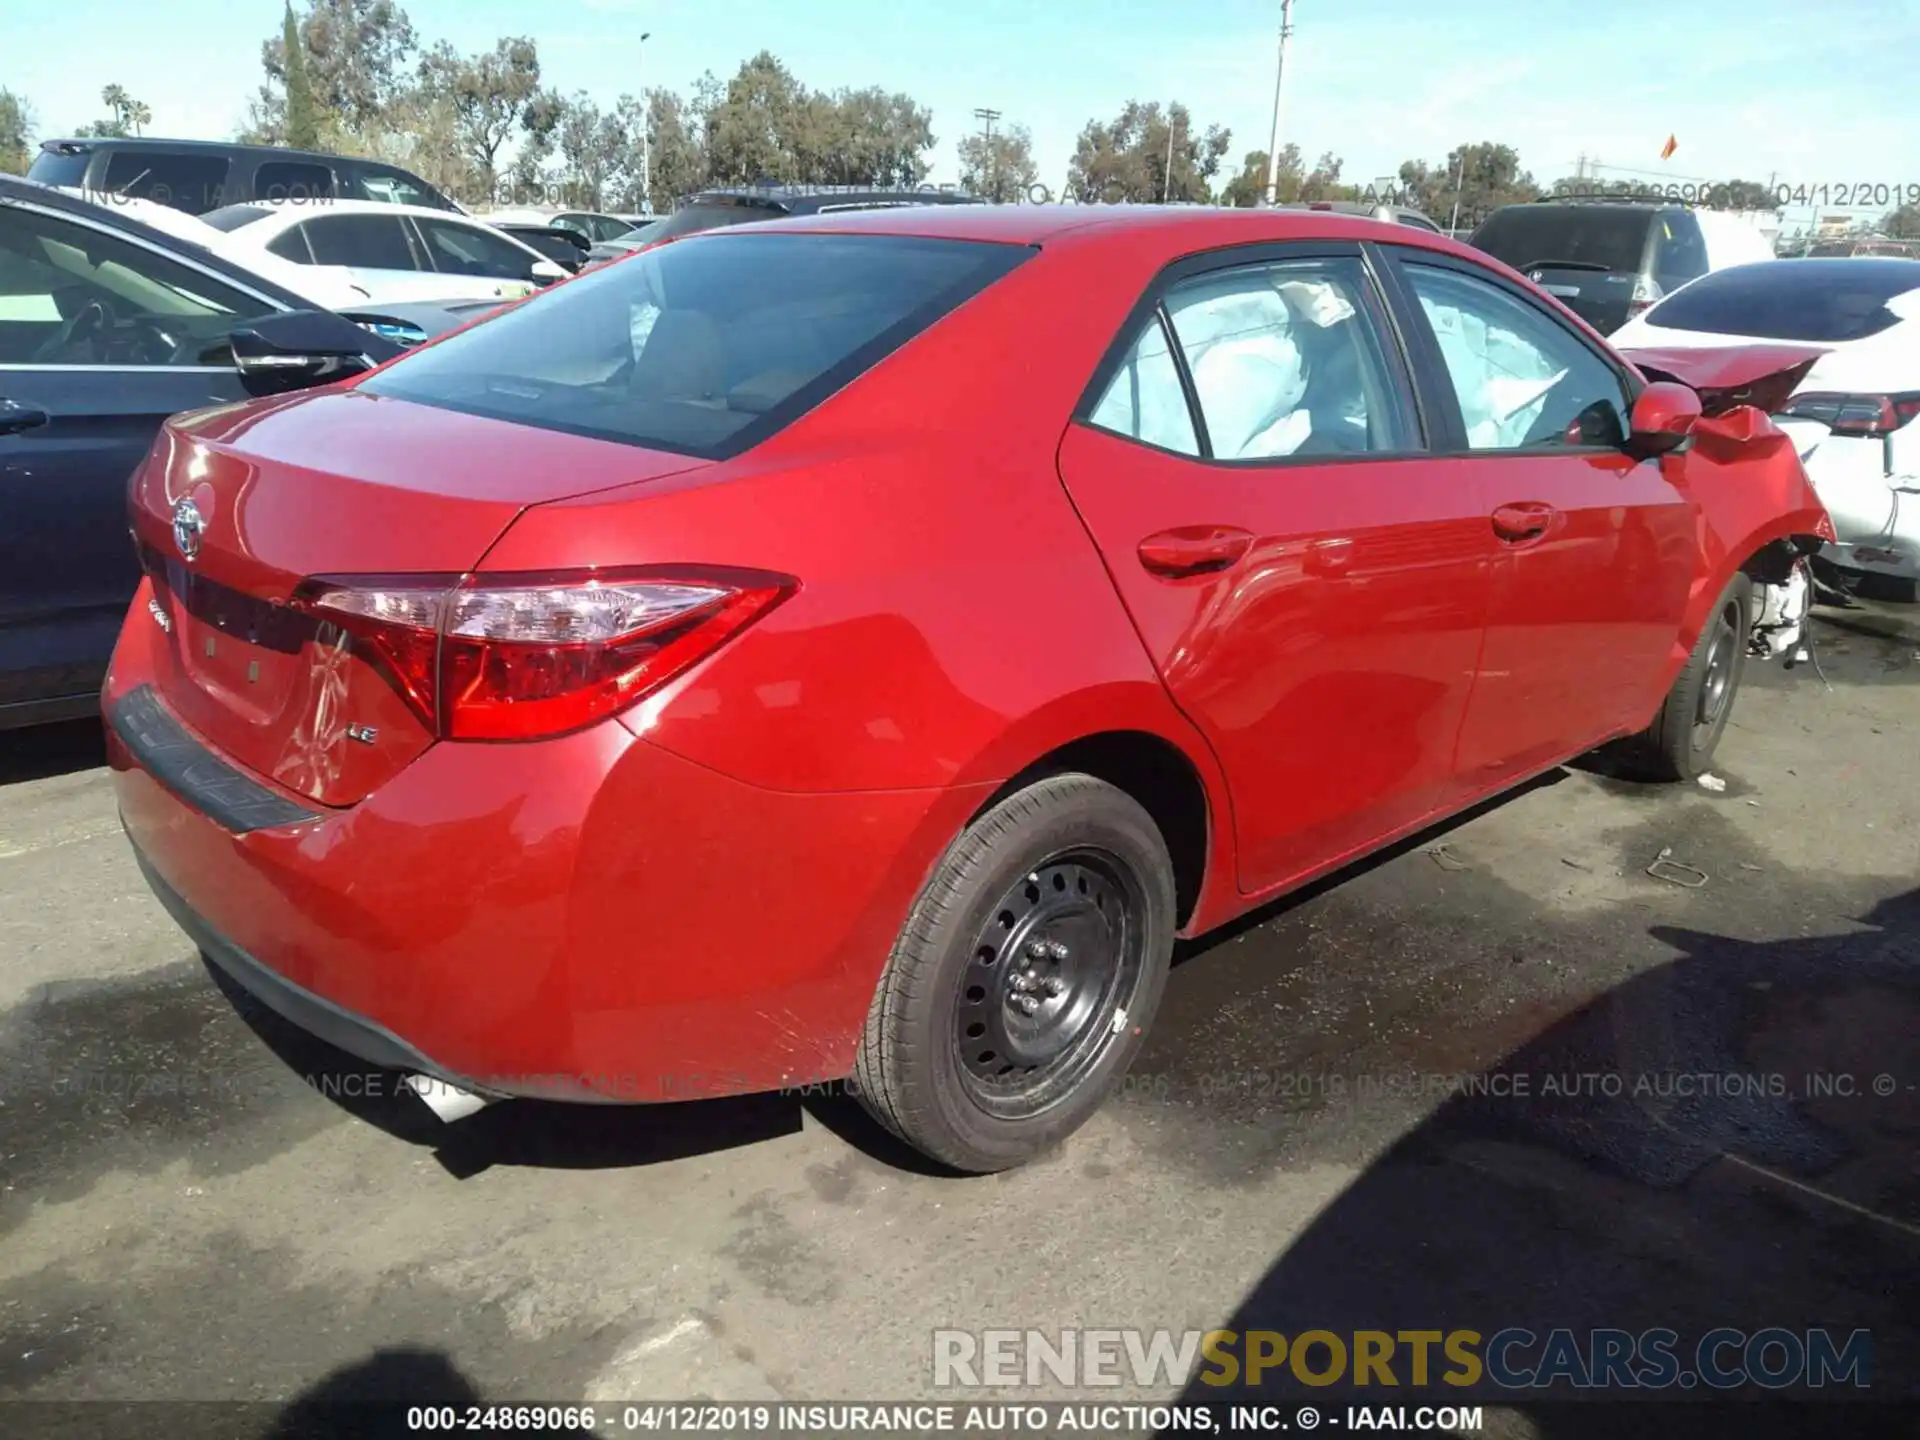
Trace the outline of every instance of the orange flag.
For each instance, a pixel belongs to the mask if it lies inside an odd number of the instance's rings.
[[[1670,134],[1660,153],[1660,157],[1663,161],[1671,158],[1677,148],[1677,141],[1674,135]]]

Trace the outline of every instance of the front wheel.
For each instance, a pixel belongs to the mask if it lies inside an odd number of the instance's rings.
[[[1714,605],[1686,665],[1682,668],[1654,724],[1639,738],[1639,749],[1650,778],[1689,781],[1706,773],[1729,718],[1744,670],[1751,627],[1751,583],[1745,574],[1736,574]]]
[[[1165,986],[1176,920],[1172,863],[1163,838],[1148,812],[1122,790],[1086,774],[1060,774],[1019,790],[981,816],[949,848],[913,908],[876,991],[856,1060],[855,1080],[862,1103],[882,1124],[929,1156],[962,1171],[981,1173],[1013,1168],[1058,1143],[1084,1123],[1109,1097],[1137,1053]]]

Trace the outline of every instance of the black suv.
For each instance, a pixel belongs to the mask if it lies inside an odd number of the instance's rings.
[[[399,167],[372,160],[276,147],[220,142],[147,138],[46,139],[26,176],[44,184],[84,192],[89,199],[109,204],[114,197],[141,198],[199,215],[228,205],[267,200],[354,199],[418,205],[458,212],[458,206],[423,179]]]
[[[595,260],[612,259],[645,245],[716,228],[793,216],[933,204],[985,204],[982,199],[952,191],[936,190],[769,186],[707,190],[689,197],[671,214],[618,237],[595,244],[591,253]]]
[[[1670,292],[1717,266],[1710,255],[1708,238],[1696,213],[1684,205],[1610,200],[1552,199],[1497,208],[1472,234],[1467,242],[1525,275],[1606,336]],[[1758,251],[1738,259],[1764,258]]]

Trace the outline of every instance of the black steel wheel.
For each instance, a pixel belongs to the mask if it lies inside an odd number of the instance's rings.
[[[973,964],[960,976],[954,1038],[969,1096],[990,1114],[1014,1119],[1039,1112],[1073,1090],[1115,1040],[1114,1020],[1127,1021],[1123,1000],[1136,990],[1145,962],[1147,896],[1138,880],[1116,856],[1080,849],[1046,859],[1008,889],[974,939]]]
[[[979,1173],[1012,1167],[1050,1148],[1086,1121],[1116,1087],[1141,1044],[1164,986],[1176,923],[1172,863],[1162,836],[1147,812],[1123,791],[1089,775],[1063,774],[1042,779],[993,806],[956,839],[917,900],[878,985],[858,1054],[855,1079],[862,1102],[882,1123],[925,1153],[957,1169]]]
[[[1751,583],[1744,574],[1737,574],[1717,599],[1686,663],[1677,677],[1653,725],[1638,738],[1632,750],[1649,779],[1692,780],[1708,770],[1733,709],[1747,657],[1751,627]]]

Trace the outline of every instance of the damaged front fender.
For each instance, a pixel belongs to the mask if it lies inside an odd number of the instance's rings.
[[[1753,644],[1758,653],[1795,656],[1806,607],[1802,556],[1835,537],[1831,518],[1812,487],[1792,438],[1771,420],[1769,412],[1783,405],[1824,350],[1802,346],[1758,345],[1717,350],[1631,349],[1620,352],[1650,380],[1678,381],[1699,392],[1703,409],[1686,445],[1660,458],[1663,475],[1694,503],[1699,564],[1668,667],[1668,684],[1685,663],[1717,598],[1742,570],[1755,579]]]

